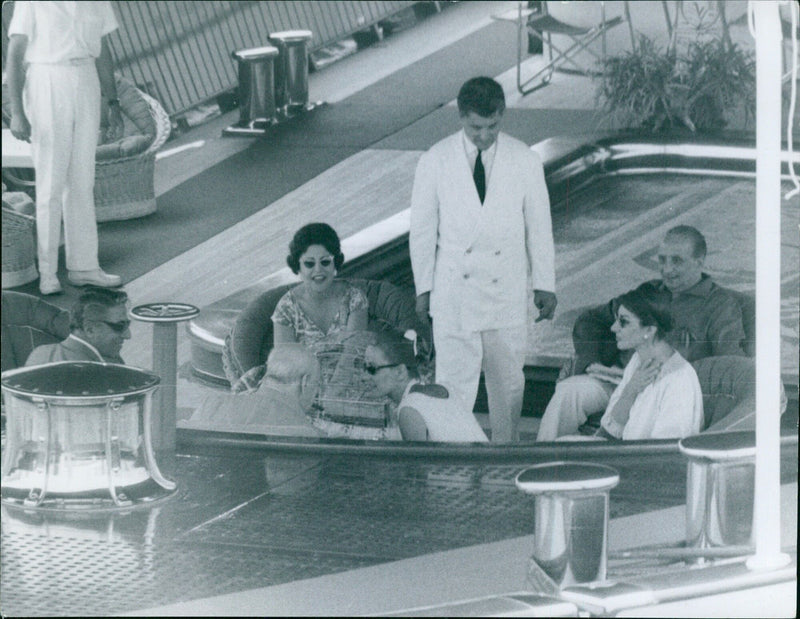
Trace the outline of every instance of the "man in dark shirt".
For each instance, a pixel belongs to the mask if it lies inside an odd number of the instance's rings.
[[[662,296],[671,310],[675,327],[668,337],[671,344],[690,362],[710,356],[727,355],[746,356],[746,339],[742,312],[738,301],[730,291],[720,287],[702,271],[707,249],[703,235],[691,226],[678,226],[669,230],[659,248],[658,257],[662,279],[645,282],[638,289],[648,289]],[[609,335],[614,318],[615,299],[607,304],[594,308],[580,317],[578,327],[573,333],[576,355],[572,376],[560,381],[542,419],[538,435],[539,441],[550,441],[567,434],[574,434],[590,415],[603,411],[628,359],[616,347]]]

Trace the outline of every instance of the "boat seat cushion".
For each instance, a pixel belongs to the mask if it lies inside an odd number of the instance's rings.
[[[2,330],[0,337],[2,371],[22,367],[33,349],[39,345],[56,343],[65,339],[69,334],[70,315],[68,311],[46,302],[32,295],[4,290],[2,294],[2,307],[0,311]]]

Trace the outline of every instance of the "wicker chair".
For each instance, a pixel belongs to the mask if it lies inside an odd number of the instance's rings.
[[[154,185],[155,152],[166,142],[171,130],[171,122],[165,110],[156,100],[135,87],[131,81],[121,76],[116,77],[124,117],[129,116],[128,101],[132,98],[145,102],[151,117],[148,121],[152,128],[148,131],[138,131],[152,135],[153,139],[145,151],[132,156],[100,161],[96,161],[94,194],[96,211],[96,218],[98,222],[136,218],[153,213],[156,209]],[[35,197],[35,179],[33,169],[11,169],[3,168],[3,179],[12,189],[27,192],[31,197]],[[3,122],[6,127],[11,122],[5,83],[3,89]],[[121,95],[131,93],[132,97]]]
[[[96,218],[98,222],[129,219],[147,215],[156,211],[156,203],[154,185],[154,173],[156,152],[166,141],[170,134],[171,124],[169,117],[160,104],[146,93],[134,88],[135,92],[146,102],[155,125],[155,135],[153,141],[145,151],[129,157],[96,162],[94,195],[95,199]],[[126,82],[125,78],[118,78],[118,86]],[[121,97],[125,114],[124,101]]]
[[[4,202],[2,206],[2,289],[13,288],[30,282],[38,278],[38,274],[35,264],[35,242],[34,237],[35,217],[18,212],[8,206]]]

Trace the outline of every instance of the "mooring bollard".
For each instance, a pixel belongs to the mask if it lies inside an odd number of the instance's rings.
[[[686,530],[686,543],[688,547],[703,548],[730,546],[744,546],[752,544],[755,482],[755,432],[725,432],[702,434],[682,439],[679,443],[680,451],[688,457],[687,474]]]
[[[287,116],[306,109],[310,109],[308,78],[309,69],[308,62],[308,43],[313,36],[310,30],[293,30],[273,33],[269,35],[269,40],[279,51],[279,56],[275,63],[275,99],[277,109]]]
[[[610,490],[619,483],[619,473],[609,466],[575,462],[554,462],[534,466],[523,471],[516,478],[516,486],[524,492],[535,495],[534,551],[529,563],[528,584],[538,593],[557,596],[563,586],[605,580],[607,567],[607,540]]]
[[[277,111],[275,99],[275,81],[274,60],[280,52],[275,46],[268,45],[261,47],[232,52],[232,57],[238,62],[238,93],[240,113],[240,119],[238,123],[223,130],[223,135],[232,135],[251,136],[264,134],[269,127],[277,121]]]

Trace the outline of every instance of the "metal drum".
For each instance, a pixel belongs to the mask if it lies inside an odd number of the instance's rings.
[[[308,67],[308,42],[312,39],[313,33],[308,30],[294,30],[271,33],[268,40],[281,51],[279,57],[275,64],[275,95],[277,108],[286,114],[304,109],[309,104]]]
[[[61,362],[8,371],[2,374],[2,391],[7,417],[7,436],[2,463],[2,501],[7,504],[35,508],[66,509],[125,507],[153,501],[174,492],[176,485],[162,476],[155,461],[151,439],[152,396],[160,380],[152,373],[122,365],[93,362]]]
[[[516,486],[524,492],[535,495],[535,519],[534,550],[528,568],[528,584],[538,593],[554,595],[564,586],[605,580],[607,567],[607,539],[610,490],[619,483],[619,473],[609,466],[572,462],[556,462],[538,465],[522,471],[516,478]]]
[[[726,432],[702,434],[682,439],[679,443],[679,448],[689,459],[687,470],[686,536],[686,546],[700,548],[743,545],[752,544],[755,480],[755,432]]]
[[[268,45],[261,47],[235,51],[231,55],[238,63],[238,88],[240,119],[238,123],[225,129],[225,135],[260,135],[266,132],[267,128],[276,122],[275,81],[273,62],[280,52],[275,46]]]

